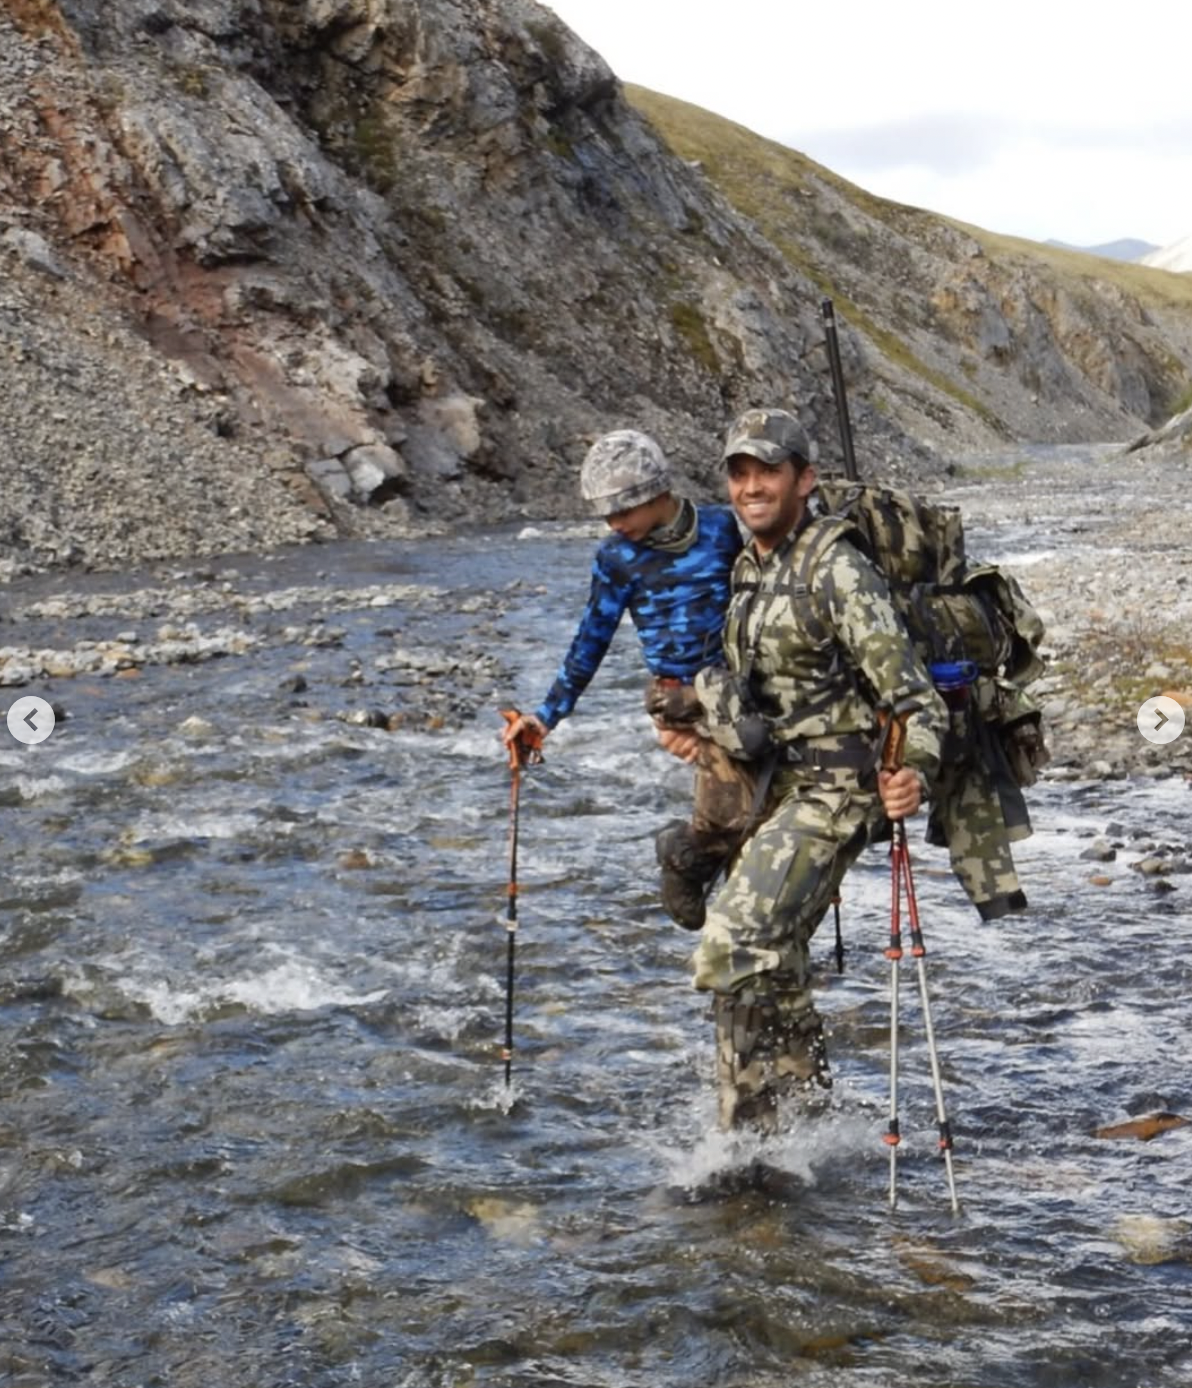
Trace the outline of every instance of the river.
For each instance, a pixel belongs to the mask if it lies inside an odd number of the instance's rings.
[[[40,746],[0,743],[0,1385],[126,1388],[468,1388],[620,1388],[914,1385],[918,1388],[1183,1388],[1192,1378],[1192,1126],[1146,1141],[1096,1139],[1098,1126],[1189,1104],[1187,1039],[1192,993],[1184,878],[1159,883],[1130,868],[1152,848],[1186,851],[1188,788],[1184,779],[1041,783],[1029,793],[1036,834],[1016,853],[1031,912],[982,926],[936,851],[912,833],[932,1006],[962,1210],[953,1216],[937,1148],[932,1086],[914,970],[903,968],[899,1208],[887,1203],[889,864],[870,848],[844,886],[845,973],[836,974],[829,927],[815,941],[836,1083],[829,1109],[762,1145],[715,1132],[710,1020],[687,978],[691,939],[657,909],[652,831],[685,807],[691,773],[655,750],[636,707],[642,672],[627,629],[576,714],[547,743],[547,763],[526,773],[520,799],[512,1084],[503,1077],[510,776],[497,743],[498,704],[543,693],[582,603],[594,531],[553,526],[405,545],[348,544],[210,564],[203,624],[239,620],[246,594],[291,593],[251,654],[35,684],[66,716]],[[25,641],[78,643],[142,623],[157,574],[24,580],[4,595]],[[102,593],[103,610],[78,619],[36,615],[48,597]],[[437,650],[419,681],[376,657],[419,643]],[[411,705],[420,712],[388,729],[349,721],[354,711]],[[326,642],[297,644],[293,631],[327,619],[337,627]],[[1002,555],[1040,543],[1028,527],[996,539]],[[1095,864],[1081,854],[1104,839],[1116,856]],[[386,603],[397,579],[409,600]]]

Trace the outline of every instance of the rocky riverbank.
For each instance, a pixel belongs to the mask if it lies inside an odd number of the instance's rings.
[[[463,726],[514,692],[509,664],[517,659],[502,622],[535,601],[529,582],[504,592],[460,587],[449,577],[440,583],[382,581],[374,567],[345,582],[343,555],[371,547],[309,549],[289,566],[255,560],[154,568],[134,577],[79,575],[21,581],[0,592],[0,686],[48,694],[69,709],[73,682],[82,678],[133,679],[154,667],[287,656],[294,673],[284,693],[308,701],[312,716],[335,716],[380,727],[435,728]],[[1136,777],[1192,777],[1192,728],[1171,744],[1156,747],[1142,739],[1135,720],[1140,703],[1166,692],[1192,708],[1192,550],[1187,546],[1189,463],[1178,456],[1131,454],[1109,447],[1027,450],[969,458],[945,498],[961,506],[969,530],[970,558],[998,560],[1017,577],[1045,620],[1047,671],[1031,688],[1044,710],[1052,759],[1044,776],[1060,780],[1110,780]],[[306,662],[321,651],[318,690]]]
[[[491,627],[511,600],[495,594],[481,599],[431,583],[379,581],[375,568],[349,583],[339,582],[309,548],[290,555],[298,580],[280,576],[271,584],[268,562],[255,557],[241,563],[154,570],[122,583],[104,575],[102,588],[58,579],[10,589],[0,605],[0,686],[46,696],[65,717],[73,713],[72,690],[97,679],[136,682],[159,668],[259,661],[275,671],[278,703],[296,706],[311,718],[331,718],[384,729],[436,730],[465,724],[511,680]],[[336,554],[368,552],[369,546],[345,544]]]

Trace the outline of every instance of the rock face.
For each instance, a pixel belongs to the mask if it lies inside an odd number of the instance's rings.
[[[656,433],[700,496],[718,488],[714,440],[733,411],[776,400],[803,413],[829,461],[838,451],[817,305],[827,285],[866,313],[841,334],[859,449],[883,475],[941,472],[940,450],[1008,437],[1129,437],[1162,421],[1166,379],[1192,364],[1192,319],[1157,326],[1127,294],[1069,291],[1040,279],[993,279],[976,240],[923,213],[913,236],[869,217],[837,179],[811,191],[817,213],[792,246],[740,210],[629,103],[608,66],[533,0],[7,0],[0,18],[0,358],[7,386],[0,408],[0,476],[9,500],[0,523],[0,573],[67,561],[112,566],[148,558],[267,546],[342,533],[399,535],[408,527],[575,514],[575,471],[593,437],[618,426]],[[939,387],[958,362],[964,393]],[[916,357],[910,368],[895,344],[904,338]]]

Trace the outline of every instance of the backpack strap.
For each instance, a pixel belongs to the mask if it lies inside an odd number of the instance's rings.
[[[817,583],[817,573],[821,560],[831,547],[842,538],[858,538],[857,526],[847,516],[829,515],[812,519],[808,524],[791,553],[791,561],[798,555],[798,567],[789,564],[786,576],[792,601],[799,604],[805,625],[820,647],[830,640],[826,617],[835,594],[831,576],[826,576],[822,584]],[[778,591],[783,591],[785,586],[780,578]]]
[[[828,614],[834,593],[830,576],[820,581],[818,574],[820,562],[833,545],[843,538],[856,536],[857,528],[848,517],[821,516],[811,518],[800,530],[793,543],[781,558],[779,571],[767,589],[767,596],[788,597],[797,610],[800,621],[819,649],[833,645]],[[786,718],[770,720],[776,730],[828,708],[839,695],[843,685],[855,688],[856,676],[838,648],[834,648],[830,667],[806,696],[799,709]],[[742,670],[748,676],[752,671],[753,651],[742,651]],[[751,605],[759,586],[750,580],[739,585],[740,591],[749,593]]]

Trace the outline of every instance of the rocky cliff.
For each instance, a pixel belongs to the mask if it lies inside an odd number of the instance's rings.
[[[1130,439],[1167,418],[1192,373],[1192,298],[1165,286],[1180,278],[1128,267],[1141,281],[1107,278],[1108,262],[1010,243],[872,198],[794,155],[682,104],[624,89],[603,61],[532,0],[6,0],[0,19],[0,355],[6,382],[0,409],[0,571],[72,561],[101,566],[349,533],[400,534],[409,527],[575,514],[575,469],[596,434],[628,424],[656,433],[701,495],[716,487],[714,437],[735,409],[777,400],[803,413],[829,460],[838,451],[818,311],[824,293],[836,297],[859,450],[875,471],[929,476],[955,451],[1005,439]]]

